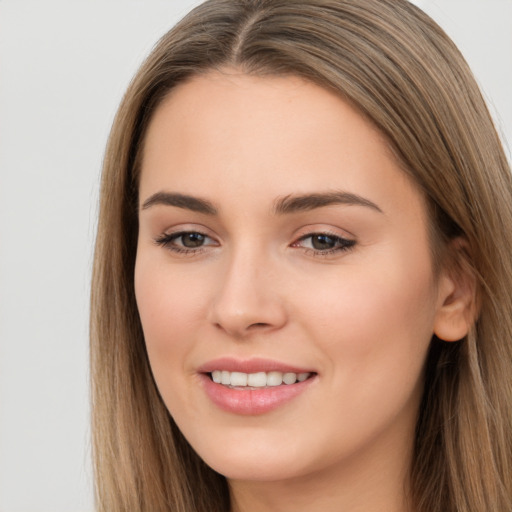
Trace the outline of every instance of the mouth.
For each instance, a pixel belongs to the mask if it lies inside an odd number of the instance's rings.
[[[241,388],[250,389],[257,389],[290,385],[305,381],[313,376],[313,372],[303,372],[299,373],[291,372],[272,371],[266,372],[262,371],[254,373],[247,373],[235,371],[221,370],[215,370],[208,374],[214,383],[229,387],[233,389]]]
[[[314,386],[317,380],[317,372],[269,360],[257,359],[242,361],[229,358],[222,358],[208,363],[199,368],[200,381],[205,392],[212,403],[224,411],[239,415],[260,415],[274,410],[281,407],[290,402],[297,403],[296,400]]]

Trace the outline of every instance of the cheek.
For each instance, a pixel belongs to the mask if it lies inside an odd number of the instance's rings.
[[[429,261],[423,257],[405,260],[390,255],[387,259],[382,257],[381,264],[354,266],[343,270],[343,274],[331,281],[329,287],[320,289],[313,282],[307,289],[313,292],[314,301],[304,295],[301,309],[308,312],[310,336],[317,341],[330,356],[333,372],[343,373],[344,378],[348,379],[356,375],[358,380],[365,378],[369,382],[378,383],[387,379],[391,382],[407,379],[411,383],[419,378],[428,347],[432,336],[435,311],[435,295]]]
[[[167,408],[177,418],[190,418],[193,422],[201,413],[193,394],[193,388],[184,376],[194,375],[194,370],[190,366],[190,355],[194,348],[200,328],[200,319],[204,317],[204,292],[193,279],[178,272],[172,272],[168,264],[156,265],[154,259],[150,261],[138,256],[135,271],[135,293],[151,370],[158,388]]]
[[[304,300],[300,308],[308,314],[309,322],[304,320],[303,327],[325,357],[324,375],[332,390],[336,390],[336,399],[326,404],[316,403],[313,415],[331,426],[337,445],[347,450],[357,449],[362,442],[393,425],[414,425],[423,386],[422,372],[432,333],[433,315],[432,285],[428,266],[405,272],[403,266],[398,265],[383,272],[377,269],[360,271],[353,267],[343,278],[332,282],[328,293],[315,293],[316,300]],[[409,430],[403,430],[400,435],[410,435]],[[342,436],[336,436],[336,432],[343,432]]]
[[[164,373],[166,367],[178,365],[184,359],[175,355],[188,353],[193,343],[192,334],[197,331],[198,319],[204,317],[204,298],[203,290],[192,281],[177,273],[170,274],[169,266],[156,264],[145,260],[143,256],[138,257],[135,270],[135,291],[137,304],[142,325],[148,353],[153,371],[158,380],[160,368]]]

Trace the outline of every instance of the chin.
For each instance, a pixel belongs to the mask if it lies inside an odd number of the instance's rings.
[[[303,476],[308,471],[307,454],[299,454],[299,450],[296,442],[290,443],[294,436],[288,436],[288,443],[282,438],[282,434],[276,437],[275,432],[269,435],[256,435],[248,429],[242,429],[234,435],[216,435],[214,440],[203,437],[199,439],[188,439],[191,445],[202,460],[215,471],[231,480],[274,481]]]
[[[291,461],[266,461],[261,458],[256,458],[256,460],[241,459],[237,457],[227,458],[225,457],[221,459],[217,458],[208,459],[204,459],[207,464],[213,469],[224,476],[229,480],[238,481],[247,481],[272,482],[297,478],[303,476],[302,472]]]

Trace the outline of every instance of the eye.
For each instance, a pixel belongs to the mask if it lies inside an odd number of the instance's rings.
[[[310,233],[302,237],[292,245],[296,247],[302,247],[310,251],[312,251],[316,254],[323,255],[331,254],[336,252],[349,250],[351,248],[356,244],[355,240],[348,239],[328,233]]]
[[[172,241],[187,248],[196,248],[201,246],[205,244],[207,237],[201,233],[193,232],[188,233],[184,233],[177,236],[176,235],[171,238]]]
[[[164,234],[156,239],[155,240],[156,244],[178,253],[188,253],[197,252],[207,246],[217,245],[217,242],[203,233],[194,231],[183,231],[169,234]]]

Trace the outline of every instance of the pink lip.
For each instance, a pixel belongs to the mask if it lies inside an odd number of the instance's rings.
[[[197,371],[200,373],[210,373],[216,370],[224,370],[232,372],[254,373],[261,372],[279,371],[285,373],[313,373],[315,370],[293,366],[273,360],[260,358],[254,358],[246,360],[236,359],[229,357],[224,357],[213,360],[206,363],[199,367]]]
[[[204,364],[198,369],[201,384],[210,400],[221,409],[228,412],[241,415],[254,415],[263,414],[279,408],[307,390],[316,380],[316,374],[310,370],[296,367],[274,361],[264,359],[238,360],[230,358],[221,358]],[[245,373],[253,373],[274,371],[298,373],[314,373],[311,377],[304,381],[289,385],[284,384],[280,386],[264,388],[232,388],[213,382],[210,377],[210,373],[215,370],[237,371]]]

